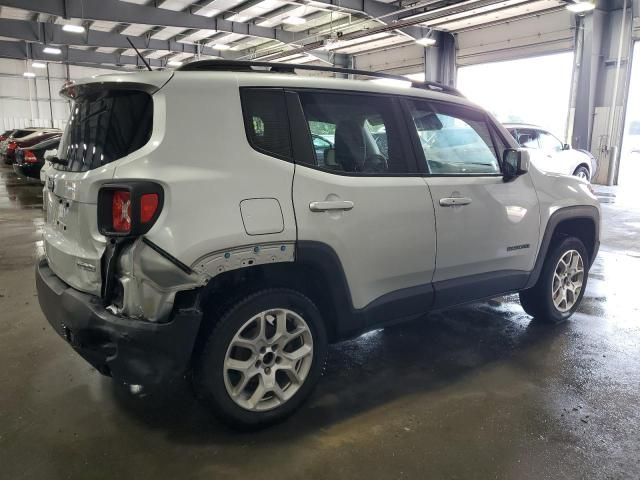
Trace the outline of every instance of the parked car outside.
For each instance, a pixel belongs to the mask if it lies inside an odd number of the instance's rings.
[[[5,164],[13,164],[15,160],[15,152],[17,148],[29,147],[34,145],[54,136],[60,136],[62,132],[58,129],[54,128],[28,128],[14,131],[11,135],[0,144],[0,156]]]
[[[32,180],[40,181],[40,172],[45,163],[44,155],[46,151],[53,149],[57,149],[60,142],[61,134],[59,134],[30,147],[18,148],[15,152],[15,161],[12,168],[19,177]]]
[[[61,92],[75,103],[52,168],[46,171],[46,221],[43,227],[44,255],[36,265],[36,285],[41,308],[55,331],[100,372],[130,386],[154,387],[187,375],[204,403],[226,422],[245,427],[263,426],[286,418],[307,398],[323,372],[329,344],[398,321],[418,318],[430,311],[518,291],[523,309],[542,323],[565,322],[579,307],[599,244],[600,209],[590,185],[578,178],[543,172],[530,163],[530,156],[492,116],[445,85],[404,88],[365,81],[257,72],[244,62],[196,61],[176,70],[104,75],[78,82]],[[317,148],[323,135],[333,135],[334,141]],[[278,70],[305,67],[274,64]]]
[[[521,146],[530,150],[532,162],[539,168],[545,171],[576,176],[590,182],[597,170],[597,160],[589,151],[573,149],[569,144],[563,143],[554,135],[542,128],[534,125],[509,123],[504,125],[511,134]]]

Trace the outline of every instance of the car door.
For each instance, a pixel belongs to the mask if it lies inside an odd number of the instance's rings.
[[[411,296],[418,302],[404,303],[400,306],[414,305],[416,309],[428,310],[432,297],[431,281],[435,264],[435,224],[433,207],[429,192],[417,171],[415,159],[397,100],[388,96],[336,91],[300,91],[288,93],[296,163],[293,187],[293,196],[298,232],[298,249],[302,249],[311,242],[322,244],[334,252],[342,265],[354,308],[358,310]],[[320,158],[310,139],[320,135],[334,138],[333,145]],[[403,316],[402,312],[395,311],[393,316]]]
[[[501,170],[501,155],[508,143],[504,132],[482,111],[456,104],[421,100],[411,100],[404,103],[415,128],[415,144],[419,152],[425,173],[424,180],[433,198],[437,236],[437,252],[434,276],[435,304],[440,307],[516,290],[524,285],[533,266],[539,230],[539,208],[536,193],[529,173],[505,182]]]

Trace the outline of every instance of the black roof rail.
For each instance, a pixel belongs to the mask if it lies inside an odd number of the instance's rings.
[[[331,72],[335,73],[357,75],[396,80],[410,82],[413,87],[425,89],[459,96],[463,96],[459,90],[454,87],[449,86],[435,82],[427,81],[420,82],[411,80],[405,77],[398,75],[362,70],[344,68],[329,66],[283,63],[255,61],[221,60],[212,59],[210,60],[201,60],[188,63],[176,69],[179,71],[214,71],[265,72],[265,70],[254,70],[254,67],[269,68],[268,72],[279,73],[295,73],[295,70],[301,70]]]

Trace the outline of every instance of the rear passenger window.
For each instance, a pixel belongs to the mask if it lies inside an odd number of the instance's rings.
[[[291,149],[289,131],[289,123],[283,89],[255,88],[241,89],[241,96],[246,134],[250,144],[255,150],[268,155],[289,160],[291,156]]]
[[[327,170],[352,174],[401,174],[414,172],[407,163],[410,156],[405,155],[395,107],[391,99],[378,96],[326,93],[320,92],[301,92],[299,95],[312,140],[316,166]]]
[[[430,173],[439,174],[496,174],[500,172],[497,150],[493,142],[486,116],[481,112],[454,105],[442,104],[416,100],[409,102],[410,111]]]

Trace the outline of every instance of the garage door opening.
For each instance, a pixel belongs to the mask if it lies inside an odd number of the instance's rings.
[[[493,113],[499,121],[506,123],[528,123],[541,126],[562,139],[566,139],[566,127],[570,96],[573,60],[573,51],[556,54],[499,62],[459,67],[457,86],[468,98]]]
[[[623,141],[620,160],[620,166],[617,185],[624,185],[628,186],[634,184],[640,174],[640,42],[636,42],[634,46],[629,94],[627,101],[627,107]]]

